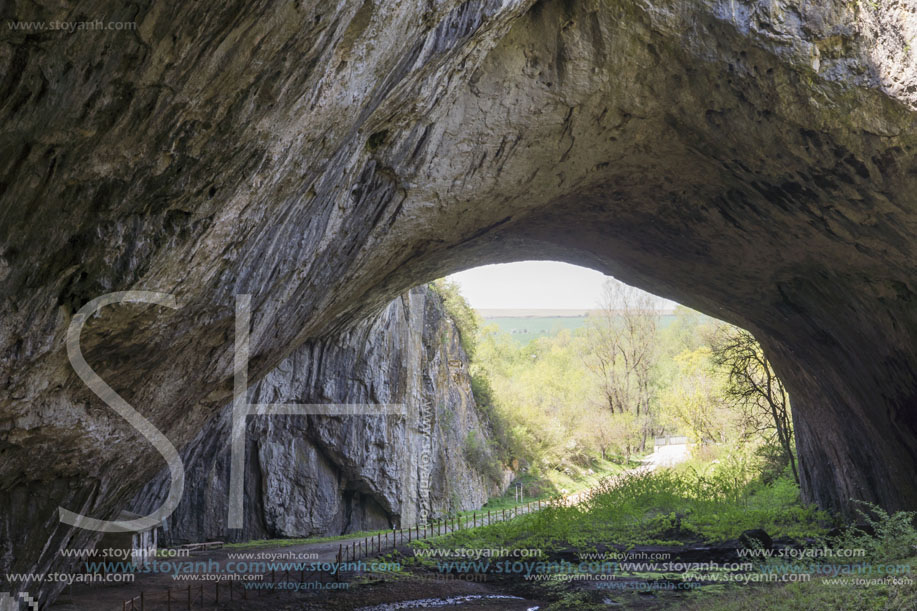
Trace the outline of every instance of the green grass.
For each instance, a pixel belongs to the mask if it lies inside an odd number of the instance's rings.
[[[633,460],[628,463],[597,459],[587,468],[569,468],[568,472],[552,469],[536,475],[530,473],[521,475],[516,480],[523,484],[523,500],[519,502],[515,500],[514,486],[510,487],[503,495],[492,497],[480,509],[458,512],[459,516],[466,517],[474,513],[508,510],[535,501],[548,501],[564,494],[570,495],[599,485],[604,479],[640,465],[639,461]]]
[[[551,506],[538,512],[503,522],[412,543],[413,548],[539,548],[546,561],[559,551],[606,551],[610,544],[675,544],[710,542],[736,539],[744,530],[762,528],[773,537],[790,537],[808,548],[863,549],[865,555],[856,557],[751,560],[759,569],[740,575],[751,583],[728,582],[708,584],[688,591],[660,591],[648,596],[633,592],[595,590],[561,582],[532,582],[524,587],[534,589],[538,598],[551,602],[545,609],[607,609],[606,597],[625,608],[727,611],[866,610],[917,610],[917,512],[899,512],[891,515],[872,505],[863,505],[858,523],[864,527],[849,525],[839,537],[827,538],[826,531],[838,523],[836,519],[801,502],[797,485],[787,476],[766,484],[746,476],[743,464],[727,459],[718,464],[692,464],[645,474],[624,476],[614,487],[609,483],[589,500],[576,507]],[[808,573],[811,563],[840,565],[837,577]],[[416,556],[402,559],[404,566],[436,569],[435,559]],[[629,577],[679,582],[682,574],[641,573]],[[894,565],[898,571],[863,574],[858,567],[863,566]],[[773,570],[788,563],[789,578]],[[786,579],[786,581],[755,583],[755,579]],[[772,564],[770,573],[763,568]]]
[[[554,548],[575,548],[586,551],[612,543],[628,545],[645,544],[682,544],[687,541],[720,541],[737,538],[745,529],[762,528],[773,537],[784,536],[800,539],[824,534],[833,523],[828,515],[800,504],[798,487],[790,479],[782,478],[769,486],[737,485],[726,473],[701,475],[693,472],[664,469],[653,473],[629,474],[613,484],[608,480],[591,498],[576,506],[550,505],[540,512],[524,515],[510,521],[443,536],[437,539],[437,545],[457,547],[498,547],[539,548],[548,553]]]
[[[539,479],[530,477],[525,481],[529,490],[540,489],[542,493],[524,497],[523,502],[516,502],[511,488],[503,496],[491,498],[481,509],[465,511],[449,517],[458,517],[464,520],[470,518],[473,513],[480,514],[487,511],[500,512],[514,508],[539,499],[545,501],[559,495],[561,489],[567,488],[569,494],[597,485],[606,477],[622,472],[626,467],[614,462],[599,460],[591,467],[592,473],[585,469],[568,475],[557,471],[549,471],[545,478]],[[241,549],[259,547],[283,547],[297,545],[321,543],[350,539],[366,538],[391,532],[391,528],[372,531],[364,531],[333,536],[302,538],[289,538],[258,540],[227,544],[223,547],[233,549]]]
[[[574,507],[555,506],[505,522],[449,534],[426,541],[413,541],[412,547],[477,548],[539,548],[547,561],[556,551],[601,551],[611,544],[678,544],[736,539],[745,529],[762,528],[773,537],[791,537],[809,548],[863,549],[865,556],[809,559],[773,559],[753,561],[759,569],[741,576],[753,580],[749,583],[728,582],[709,584],[687,591],[660,591],[650,596],[629,592],[595,590],[558,582],[533,582],[528,585],[540,599],[552,602],[545,609],[606,609],[606,597],[625,608],[727,611],[866,610],[917,610],[917,527],[917,513],[903,511],[890,515],[875,506],[863,505],[859,521],[863,528],[851,525],[839,536],[826,538],[828,528],[839,523],[835,519],[800,502],[798,486],[786,476],[767,484],[745,478],[736,462],[725,461],[716,465],[694,464],[647,474],[625,476],[616,487],[609,484],[585,503]],[[811,563],[840,565],[840,574],[830,578],[807,572]],[[409,567],[437,568],[434,559],[415,556],[401,561]],[[643,573],[629,577],[676,582],[684,577],[679,574]],[[858,572],[863,566],[894,565],[898,569],[887,575],[877,569],[875,575]],[[789,578],[763,570],[765,565],[791,565]],[[754,582],[768,574],[787,582]]]

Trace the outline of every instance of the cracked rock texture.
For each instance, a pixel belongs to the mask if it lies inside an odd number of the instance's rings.
[[[471,389],[468,360],[460,344],[458,331],[447,317],[440,297],[428,288],[416,288],[396,299],[378,316],[331,340],[307,341],[252,389],[249,400],[258,404],[287,403],[404,404],[405,415],[340,417],[312,416],[251,416],[246,439],[244,528],[227,529],[230,470],[231,403],[181,452],[186,471],[185,495],[168,522],[161,539],[167,544],[201,541],[327,535],[414,525],[423,519],[480,507],[492,495],[502,493],[508,481],[493,482],[467,462],[469,433],[484,441],[489,437],[487,420],[479,415]],[[164,502],[169,484],[168,469],[145,487],[131,507],[143,516]],[[473,459],[477,465],[490,459],[482,455]]]
[[[39,572],[64,568],[59,547],[89,545],[98,535],[59,524],[57,506],[101,518],[113,518],[164,465],[150,445],[83,385],[66,359],[65,329],[80,306],[109,291],[137,289],[173,293],[179,309],[139,304],[108,306],[83,330],[82,349],[92,367],[180,448],[190,443],[231,398],[234,294],[253,294],[251,377],[263,378],[306,342],[333,341],[414,285],[477,264],[546,257],[586,265],[750,329],[761,339],[793,397],[804,495],[826,508],[847,510],[851,497],[874,501],[889,509],[917,508],[917,73],[917,7],[913,0],[871,2],[778,0],[452,0],[227,1],[218,3],[13,0],[0,7],[0,360],[0,571]],[[94,21],[136,22],[137,30],[63,31],[14,29],[6,22]]]

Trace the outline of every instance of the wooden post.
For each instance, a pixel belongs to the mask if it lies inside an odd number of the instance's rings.
[[[502,513],[502,520],[505,521],[506,519],[506,512],[505,508],[503,508]]]
[[[200,603],[202,610],[204,606],[204,593],[203,582],[201,582],[200,584],[199,595]]]
[[[144,593],[145,592],[141,591],[140,596],[140,611],[144,611],[144,604],[145,600]]]
[[[187,590],[187,609],[191,609],[192,608],[191,595],[191,584],[189,584]]]
[[[410,544],[411,540],[411,530],[409,527],[408,532],[408,541]]]
[[[220,582],[216,580],[215,585],[216,585],[215,592],[215,602],[218,606],[219,602],[219,588]]]
[[[167,589],[167,611],[171,611],[171,588]]]
[[[351,559],[352,563],[356,558],[356,543],[355,539],[352,543],[352,548]]]

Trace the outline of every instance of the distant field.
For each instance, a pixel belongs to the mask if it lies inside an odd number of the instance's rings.
[[[597,313],[599,310],[577,309],[478,309],[477,311],[480,316],[486,319],[497,318],[529,318],[531,317],[542,318],[563,317],[561,318],[578,317],[583,317],[593,313]]]
[[[586,316],[579,317],[508,317],[488,318],[484,319],[487,324],[496,324],[500,330],[510,334],[521,343],[526,343],[532,339],[553,335],[564,329],[574,330],[585,326]]]
[[[503,315],[503,312],[522,313],[518,311],[505,311],[483,310],[479,312],[487,325],[494,324],[502,331],[509,334],[520,343],[527,343],[533,339],[555,335],[563,329],[574,330],[584,327],[587,319],[586,311],[579,311],[579,315],[560,316],[554,315],[517,315],[513,316]],[[667,312],[660,314],[659,326],[664,328],[674,320],[675,315]],[[537,312],[532,310],[526,310],[525,314]]]

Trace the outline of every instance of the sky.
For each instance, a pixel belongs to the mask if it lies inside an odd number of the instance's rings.
[[[608,277],[597,271],[564,263],[551,261],[528,261],[515,263],[488,265],[453,274],[449,279],[457,283],[465,297],[474,309],[593,309],[599,307],[603,284]],[[662,307],[674,307],[674,303],[666,301]]]

